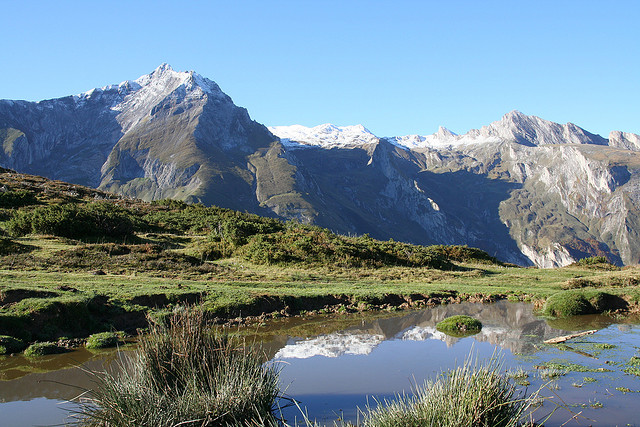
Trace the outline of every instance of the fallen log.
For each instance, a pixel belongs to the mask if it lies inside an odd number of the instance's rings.
[[[549,339],[544,341],[545,344],[556,344],[560,343],[579,337],[595,333],[598,330],[588,330],[590,331],[586,331],[578,333],[567,335]]]

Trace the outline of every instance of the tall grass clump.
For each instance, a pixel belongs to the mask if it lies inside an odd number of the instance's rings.
[[[240,341],[207,327],[202,311],[194,310],[182,310],[171,315],[167,325],[153,324],[150,329],[150,333],[142,338],[132,358],[128,363],[122,362],[122,372],[118,375],[104,373],[94,374],[96,386],[82,402],[79,425],[90,426],[265,426],[276,425],[273,409],[279,392],[277,372],[271,367],[265,367],[261,356],[256,350],[247,350]]]
[[[463,365],[444,373],[434,381],[428,381],[422,387],[417,387],[413,395],[402,395],[391,401],[386,401],[377,408],[365,412],[364,427],[406,427],[419,426],[476,427],[480,426],[493,427],[516,426],[520,424],[530,406],[531,398],[519,396],[515,386],[501,373],[504,369],[501,358],[493,358],[486,364],[482,365],[468,357]]]

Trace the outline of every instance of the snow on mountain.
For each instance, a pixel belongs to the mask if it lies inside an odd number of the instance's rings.
[[[392,144],[409,149],[450,149],[467,145],[506,141],[532,146],[559,144],[584,144],[607,145],[608,140],[598,135],[592,134],[572,123],[560,124],[545,120],[535,116],[529,116],[517,111],[512,111],[503,116],[500,120],[478,129],[474,129],[462,135],[458,135],[443,127],[439,128],[437,132],[431,135],[410,135],[381,138]],[[378,142],[378,138],[361,125],[340,127],[330,124],[326,124],[311,128],[298,125],[269,127],[270,131],[281,139],[285,145],[295,147],[306,146],[319,146],[323,148],[342,147],[351,147]],[[619,145],[626,148],[636,145],[630,133],[627,140],[624,136],[618,137]]]
[[[448,129],[440,126],[437,132],[431,135],[422,136],[420,135],[411,135],[383,138],[387,141],[395,145],[411,149],[416,149],[425,147],[436,148],[442,148],[454,146],[460,143],[460,137]]]
[[[281,139],[282,143],[290,147],[319,146],[324,148],[341,147],[350,147],[365,144],[378,143],[378,138],[369,131],[363,125],[346,126],[342,127],[331,124],[324,124],[311,128],[299,125],[285,126],[274,126],[268,128],[272,133]]]
[[[314,356],[337,357],[345,354],[358,355],[365,355],[371,353],[385,338],[383,335],[362,333],[355,334],[351,333],[335,333],[304,340],[292,340],[284,347],[277,352],[274,358],[279,359],[299,358],[300,359],[309,358]]]

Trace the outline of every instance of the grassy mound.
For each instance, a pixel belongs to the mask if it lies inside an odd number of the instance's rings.
[[[55,343],[51,342],[37,342],[32,344],[25,350],[24,355],[30,357],[35,357],[63,353],[67,350],[59,346]]]
[[[278,393],[278,374],[271,368],[264,366],[262,357],[255,351],[247,350],[238,342],[207,327],[202,312],[181,310],[171,316],[168,326],[155,325],[140,342],[132,362],[117,377],[107,373],[96,374],[97,389],[91,391],[92,399],[82,402],[83,425],[92,426],[129,426],[133,425],[166,426],[185,425],[196,426],[276,426],[276,420],[272,412]]]
[[[482,323],[476,319],[465,315],[457,315],[446,318],[436,324],[436,329],[449,335],[459,337],[471,335],[478,333],[482,328]]]
[[[580,315],[601,313],[610,310],[614,310],[626,307],[628,303],[618,296],[603,292],[592,290],[570,290],[572,291],[559,292],[552,295],[547,299],[542,310],[542,314],[553,317],[566,317]]]
[[[111,332],[103,332],[90,335],[86,343],[86,348],[91,349],[99,349],[113,347],[117,346],[118,342],[119,342],[118,337],[115,333]]]
[[[504,370],[500,361],[493,357],[488,364],[481,366],[467,359],[464,365],[441,375],[437,380],[428,382],[423,386],[417,388],[413,396],[399,396],[395,399],[365,413],[364,427],[403,427],[436,426],[462,427],[483,426],[518,426],[525,413],[531,405],[532,399],[518,398],[515,387],[506,377],[499,374]]]

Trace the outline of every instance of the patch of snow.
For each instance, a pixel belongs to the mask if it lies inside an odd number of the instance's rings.
[[[274,135],[280,138],[283,143],[292,146],[295,144],[299,145],[316,146],[325,148],[340,147],[350,147],[376,143],[379,139],[362,125],[346,126],[342,127],[331,124],[324,124],[318,126],[309,128],[301,125],[283,126],[273,126],[268,128]]]

